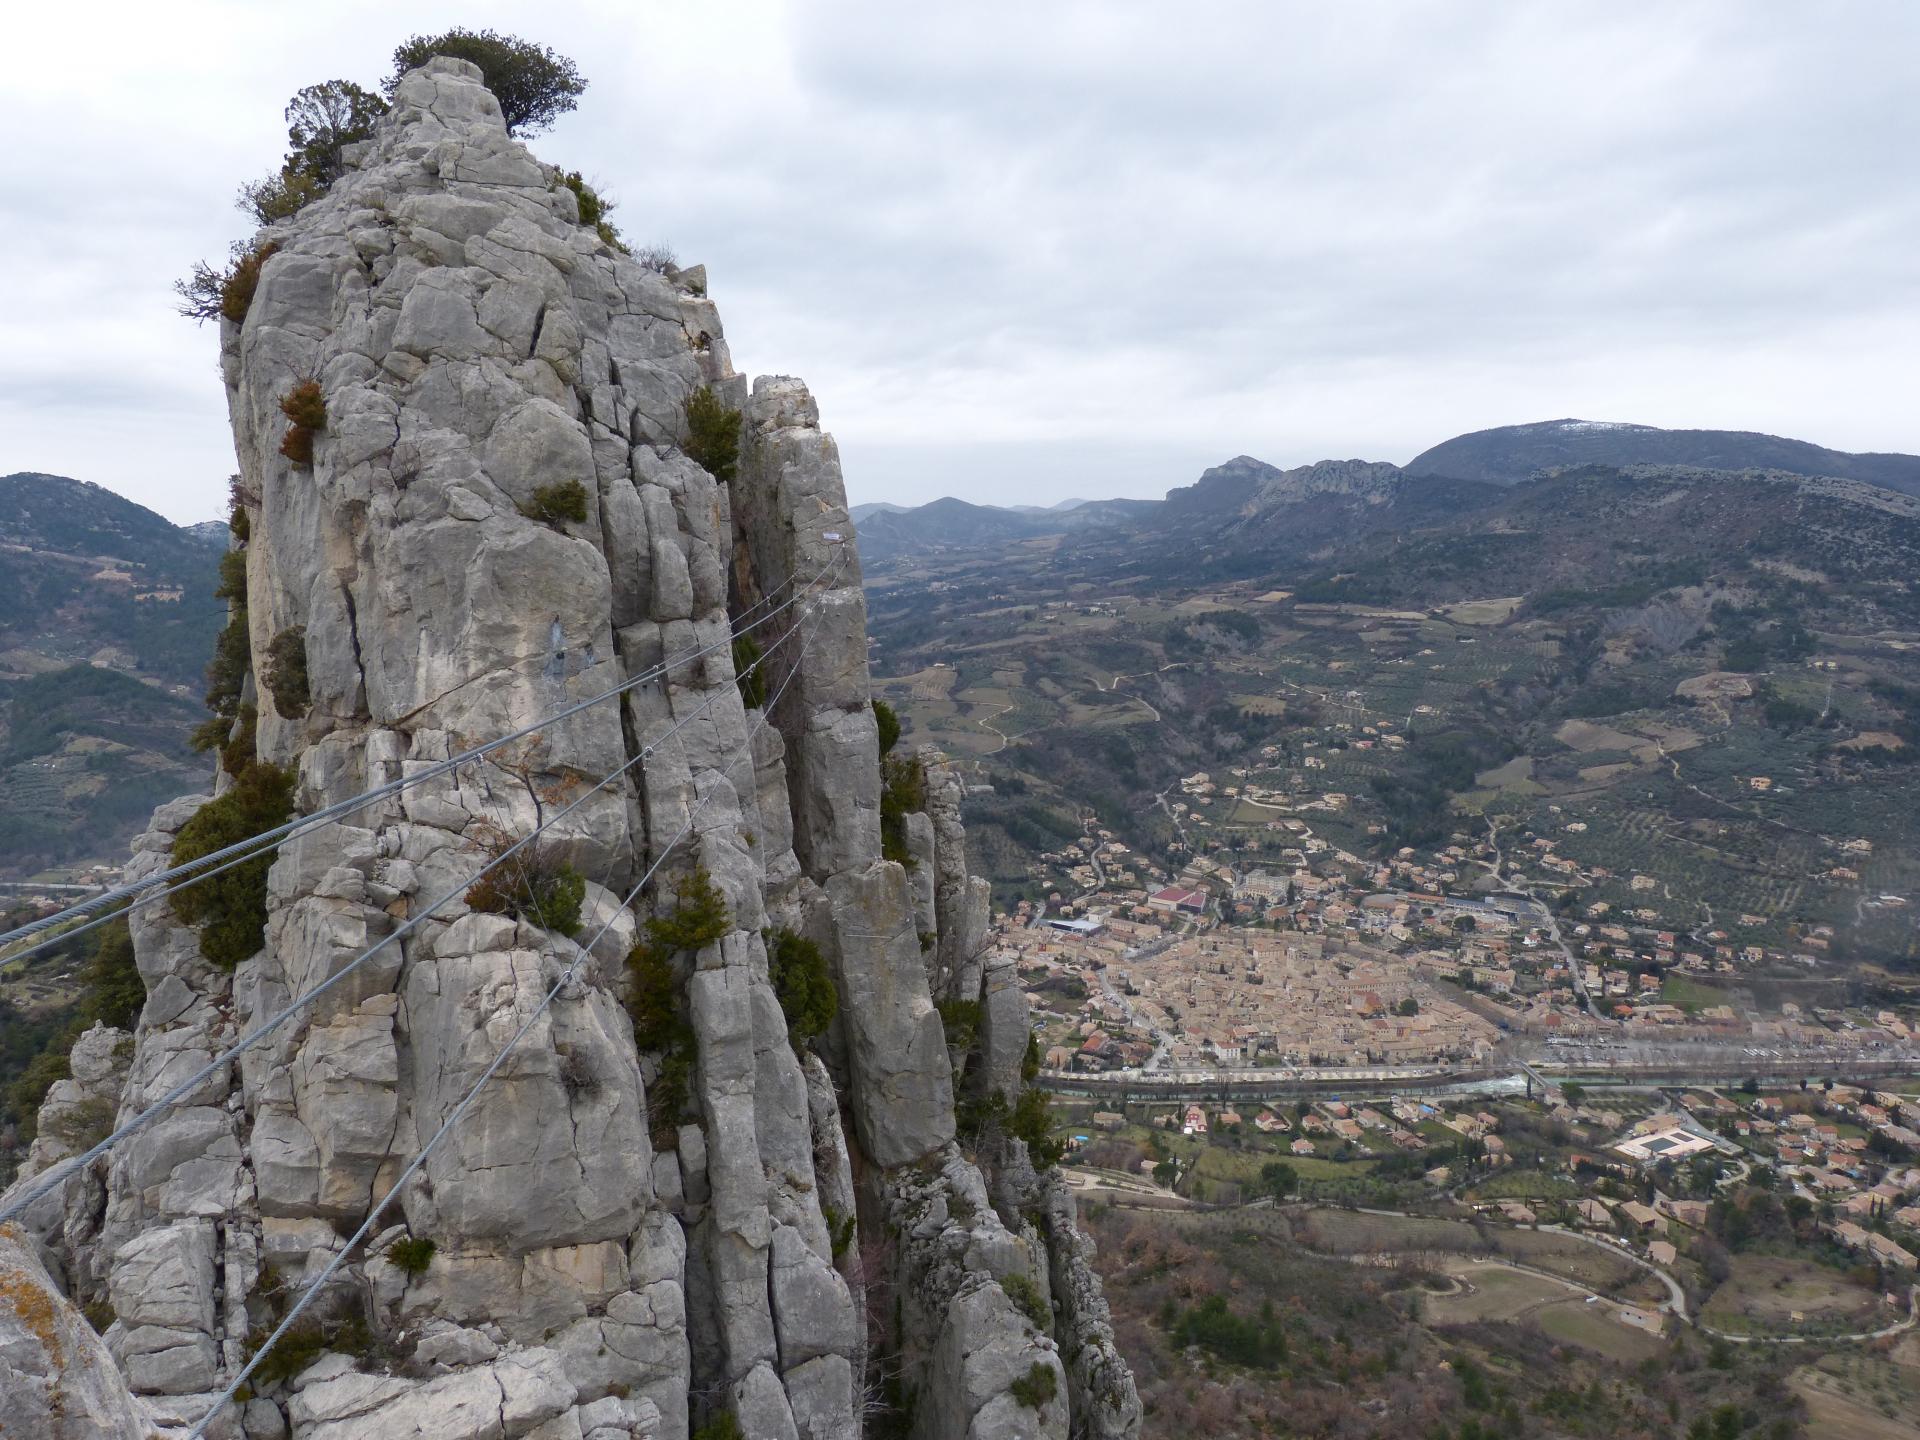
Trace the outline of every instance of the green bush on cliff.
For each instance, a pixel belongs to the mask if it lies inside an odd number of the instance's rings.
[[[969,1051],[978,1032],[982,1017],[981,1001],[946,998],[937,1001],[935,1007],[941,1018],[947,1044],[951,1050]]]
[[[687,456],[722,482],[730,481],[736,474],[740,441],[741,412],[727,408],[710,387],[702,386],[689,397],[685,410],[689,436],[683,448]]]
[[[696,1042],[694,1031],[683,1013],[676,956],[695,952],[721,939],[732,928],[726,902],[704,869],[697,869],[676,883],[674,910],[647,919],[644,939],[629,952],[627,1004],[637,1050],[658,1056],[658,1071],[646,1095],[655,1145],[671,1149],[677,1142],[676,1129],[685,1111]]]
[[[526,845],[516,851],[505,833],[496,833],[487,847],[492,867],[469,887],[465,899],[471,910],[523,920],[570,938],[580,931],[586,879],[551,850],[538,845]]]
[[[390,98],[405,74],[438,55],[472,62],[482,71],[483,81],[499,103],[510,134],[525,136],[539,132],[563,114],[574,110],[588,83],[572,60],[538,44],[488,29],[476,31],[457,26],[437,35],[415,35],[393,51],[394,70],[383,86]]]
[[[588,517],[588,496],[584,484],[576,478],[537,488],[530,499],[519,506],[522,514],[531,520],[557,527],[565,522],[584,523]]]
[[[624,254],[632,254],[619,232],[608,217],[615,203],[598,193],[577,170],[561,175],[560,180],[576,197],[579,220],[581,224],[595,230],[599,237],[612,248]]]
[[[927,802],[925,766],[919,759],[887,755],[882,758],[880,808],[883,857],[911,869],[917,866],[907,844],[906,819],[909,814],[925,810]]]
[[[248,625],[246,556],[243,550],[233,549],[222,554],[215,597],[229,601],[229,621],[216,639],[214,654],[207,667],[204,701],[212,717],[194,730],[190,739],[195,749],[224,751],[232,742],[237,721],[242,719],[241,697],[252,666]],[[238,767],[228,764],[230,774]]]
[[[57,1032],[46,1048],[33,1058],[7,1087],[5,1108],[14,1119],[17,1147],[24,1150],[37,1135],[38,1111],[54,1083],[71,1078],[69,1051],[76,1032]]]
[[[429,1238],[419,1238],[408,1236],[395,1241],[388,1249],[387,1258],[406,1275],[411,1278],[424,1274],[429,1267],[437,1249],[436,1242]]]
[[[38,1111],[53,1083],[71,1076],[69,1053],[74,1042],[96,1022],[131,1030],[144,1004],[147,990],[135,962],[127,918],[122,912],[94,931],[62,937],[41,963],[63,967],[78,961],[81,992],[71,1011],[42,1018],[28,1016],[0,997],[0,1077],[0,1127],[13,1126],[15,1153],[25,1152],[37,1133]],[[74,1116],[81,1130],[101,1139],[112,1127],[111,1107],[103,1105],[99,1116],[87,1116],[84,1105]]]
[[[1056,1374],[1052,1366],[1036,1361],[1024,1376],[1017,1378],[1009,1384],[1008,1393],[1021,1405],[1037,1411],[1056,1398],[1058,1383]]]
[[[1035,1281],[1026,1274],[1016,1272],[1007,1275],[1000,1281],[1003,1291],[1021,1312],[1043,1333],[1051,1329],[1052,1315],[1046,1300]]]
[[[838,1012],[838,998],[825,957],[816,943],[784,927],[768,936],[769,979],[788,1022],[790,1039],[797,1049],[826,1030]]]
[[[280,631],[269,644],[264,685],[273,698],[275,711],[287,719],[299,719],[305,715],[311,703],[305,627],[296,626]]]
[[[1046,1093],[1038,1088],[1025,1088],[1011,1106],[997,1090],[963,1100],[956,1105],[956,1129],[966,1144],[990,1147],[999,1135],[1024,1141],[1034,1168],[1043,1170],[1058,1164],[1065,1153],[1065,1142],[1054,1135],[1052,1115]]]
[[[296,92],[284,110],[289,148],[283,163],[282,176],[303,181],[320,190],[333,184],[345,170],[343,151],[351,145],[370,139],[377,121],[388,111],[387,101],[351,81],[336,79],[305,87]]]
[[[375,124],[388,108],[385,100],[351,81],[336,79],[304,87],[295,93],[283,112],[288,125],[288,149],[278,170],[263,179],[242,185],[236,199],[237,207],[263,226],[289,219],[322,194],[344,173],[346,147],[370,139]]]
[[[735,637],[732,643],[732,657],[736,679],[743,705],[748,709],[758,709],[764,706],[768,691],[764,671],[758,667],[764,653],[753,635],[744,633]]]
[[[267,872],[277,846],[268,846],[244,862],[174,892],[169,903],[182,921],[200,928],[200,951],[210,962],[229,971],[262,948],[266,920]],[[228,791],[201,807],[177,834],[171,851],[174,865],[184,865],[283,824],[292,815],[295,777],[291,771],[253,760],[241,769]]]
[[[81,1023],[99,1021],[119,1029],[132,1030],[146,1000],[146,985],[137,967],[128,922],[123,915],[98,929],[93,953],[82,974]]]
[[[896,710],[886,700],[875,698],[870,701],[876,724],[879,754],[884,758],[895,748],[902,734],[902,725]]]
[[[235,205],[262,225],[275,224],[294,215],[302,208],[323,193],[323,187],[310,176],[282,171],[253,182],[242,183],[237,195]]]

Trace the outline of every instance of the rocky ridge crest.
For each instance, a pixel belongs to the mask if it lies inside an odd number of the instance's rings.
[[[575,192],[513,140],[473,65],[438,57],[400,82],[390,113],[329,193],[255,239],[259,283],[241,321],[222,321],[221,357],[247,509],[246,618],[258,760],[292,770],[305,813],[396,780],[697,650],[703,657],[281,848],[267,879],[265,947],[228,972],[165,904],[133,911],[132,941],[149,997],[134,1034],[93,1030],[48,1099],[21,1186],[87,1146],[103,1110],[126,1119],[448,893],[455,897],[0,1236],[0,1423],[64,1438],[185,1433],[527,1019],[538,1020],[323,1296],[327,1323],[290,1373],[264,1372],[208,1433],[257,1440],[681,1439],[729,1413],[747,1437],[1131,1437],[1140,1411],[1063,1185],[992,1124],[958,1144],[954,1103],[1017,1095],[1029,1032],[1021,990],[989,953],[985,884],[967,873],[958,778],[921,754],[922,799],[901,825],[910,865],[882,858],[881,764],[867,681],[865,611],[836,450],[800,381],[736,375],[703,272],[643,268],[580,222]],[[671,911],[674,882],[704,872],[726,902],[726,932],[677,962],[677,1005],[693,1041],[684,1113],[658,1113],[671,1057],[636,1047],[623,966],[643,927],[620,900],[657,863],[641,915]],[[546,823],[544,858],[580,873],[592,952],[523,918],[470,911],[459,895],[498,841]],[[790,932],[826,955],[840,1009],[820,1041],[796,1046],[768,971],[769,937]],[[703,386],[740,415],[738,472],[719,479],[688,456],[687,401]],[[157,874],[205,795],[163,806],[137,844],[132,879]],[[765,628],[764,688],[738,684],[729,629],[800,596]],[[310,381],[325,404],[305,463],[281,402]],[[306,664],[298,703],[267,679],[291,635]],[[543,510],[542,491],[572,480],[585,492],[577,519]],[[972,1036],[951,1048],[936,999],[978,1015]]]

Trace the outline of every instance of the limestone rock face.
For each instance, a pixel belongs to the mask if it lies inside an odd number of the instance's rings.
[[[228,973],[163,902],[134,910],[131,937],[149,996],[134,1036],[90,1031],[45,1108],[27,1185],[323,984],[329,986],[131,1137],[25,1212],[22,1291],[112,1307],[105,1343],[67,1330],[70,1309],[0,1308],[0,1358],[30,1406],[62,1393],[100,1436],[194,1424],[309,1283],[340,1256],[286,1366],[260,1372],[209,1432],[260,1440],[403,1436],[677,1440],[728,1408],[750,1436],[858,1437],[878,1350],[953,1405],[931,1435],[1067,1435],[1085,1340],[1022,1319],[998,1281],[1092,1283],[1072,1267],[1071,1215],[1045,1235],[995,1214],[981,1171],[954,1146],[956,1087],[1016,1091],[1028,1020],[1011,973],[987,964],[986,884],[967,875],[957,779],[929,755],[927,809],[909,817],[911,867],[881,858],[881,769],[869,692],[864,602],[836,448],[799,380],[737,376],[702,270],[648,269],[583,225],[564,177],[510,138],[475,66],[440,57],[402,79],[389,112],[328,192],[256,238],[259,282],[243,322],[222,321],[221,360],[248,518],[246,619],[256,676],[278,642],[303,635],[311,703],[286,715],[257,683],[257,759],[292,771],[304,813],[401,779],[418,782],[280,847],[268,877],[263,948]],[[628,1004],[627,952],[699,871],[725,901],[723,931],[672,958],[674,1045],[641,1050]],[[579,875],[583,926],[573,934],[467,904],[475,872],[539,827],[538,865]],[[766,936],[784,928],[819,946],[840,999],[830,1033],[797,1047],[768,973]],[[690,455],[686,404],[703,387],[740,416],[738,466],[715,476]],[[313,380],[325,402],[309,465],[286,457],[283,397]],[[201,796],[157,811],[128,874],[138,882],[162,868]],[[934,998],[980,1001],[981,1039],[956,1071]],[[1037,1364],[1066,1380],[1038,1412],[1006,1391]],[[913,1290],[899,1325],[868,1317],[874,1284]],[[733,632],[752,627],[760,683],[738,684]],[[530,733],[448,770],[439,762],[521,729]]]
[[[44,1438],[48,1440],[143,1440],[147,1430],[105,1345],[62,1294],[21,1236],[10,1227],[0,1227],[0,1435]]]

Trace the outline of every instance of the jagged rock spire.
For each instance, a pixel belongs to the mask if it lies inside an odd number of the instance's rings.
[[[149,992],[116,1101],[127,1116],[387,936],[397,937],[334,989],[35,1211],[31,1228],[73,1299],[112,1304],[105,1345],[148,1420],[191,1421],[459,1105],[513,1033],[537,1021],[338,1276],[297,1386],[269,1373],[218,1423],[252,1437],[677,1437],[724,1410],[752,1437],[857,1437],[880,1346],[928,1437],[1136,1432],[1139,1415],[1061,1189],[1013,1164],[997,1197],[953,1144],[955,1075],[932,997],[986,994],[984,890],[965,874],[956,794],[943,787],[913,830],[930,846],[931,894],[880,853],[880,764],[868,691],[864,602],[836,452],[800,382],[737,376],[702,272],[643,267],[579,221],[575,191],[513,140],[475,66],[439,57],[401,80],[391,110],[330,192],[255,239],[258,281],[243,320],[222,322],[221,361],[250,519],[245,561],[257,762],[290,769],[308,811],[397,779],[698,651],[702,657],[282,848],[268,879],[264,947],[228,974],[165,905],[135,912],[134,951]],[[641,913],[671,913],[675,880],[704,871],[725,901],[725,928],[673,962],[686,1053],[636,1048],[624,962],[640,931],[621,898],[656,865]],[[589,957],[557,931],[466,905],[465,882],[501,845],[543,826],[541,862],[580,874]],[[816,1054],[797,1052],[769,975],[767,935],[809,939],[828,958],[840,1015]],[[687,401],[704,387],[742,418],[737,474],[717,478],[688,454]],[[782,607],[757,630],[772,714],[749,710],[728,634]],[[1026,1022],[1003,983],[987,997],[997,1033],[984,1062],[998,1087]],[[129,874],[153,875],[203,796],[159,811]],[[1035,1370],[1058,1376],[1057,1399],[1030,1406],[1009,1389]],[[1024,1316],[1006,1296],[1016,1274],[1060,1308]],[[291,647],[305,659],[301,694],[275,681]],[[874,1290],[900,1302],[870,1335]],[[932,909],[932,986],[920,936]],[[320,412],[287,402],[311,383]]]

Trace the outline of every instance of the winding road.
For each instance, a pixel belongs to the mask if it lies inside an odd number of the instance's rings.
[[[983,754],[996,754],[1005,749],[1010,742],[1010,737],[977,715],[973,722],[999,739],[1000,744],[994,749]],[[994,718],[998,718],[1015,708],[1011,702],[1000,707],[994,714]]]

